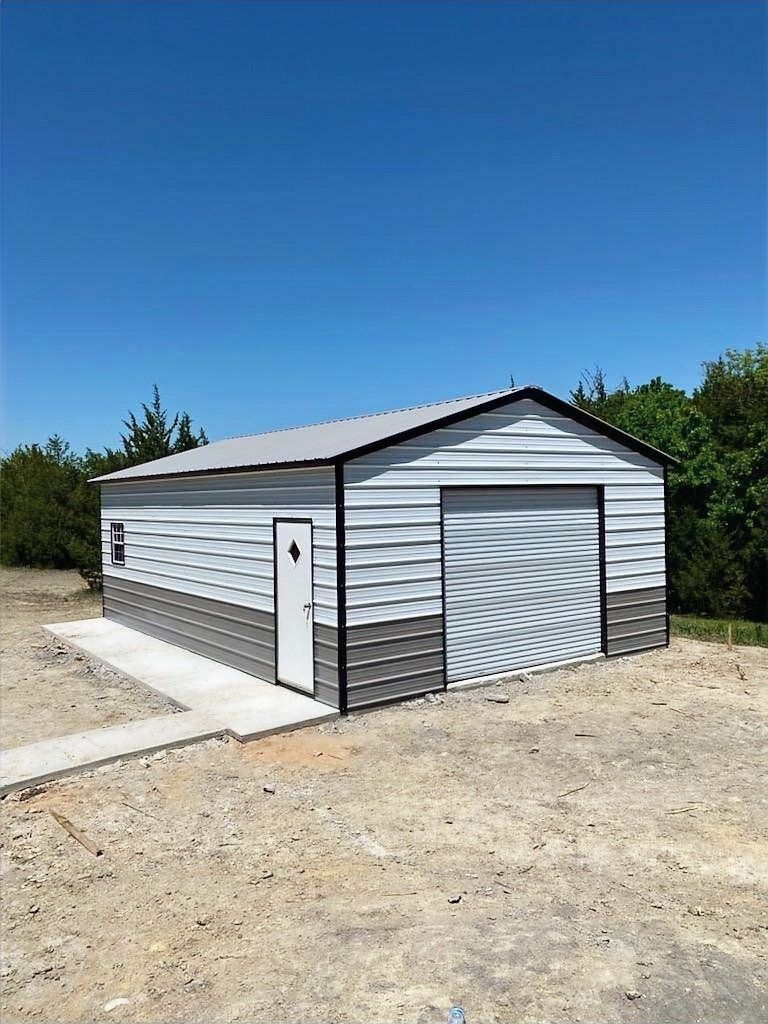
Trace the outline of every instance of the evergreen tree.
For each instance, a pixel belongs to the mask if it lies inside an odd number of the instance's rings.
[[[186,411],[181,413],[178,419],[178,426],[176,439],[173,444],[173,453],[186,451],[201,446],[208,444],[208,439],[204,429],[201,427],[195,434],[192,427],[192,422],[189,414]]]
[[[87,451],[83,457],[72,453],[69,444],[56,434],[42,446],[36,444],[20,446],[0,463],[3,505],[3,526],[0,558],[4,564],[62,568],[77,567],[90,582],[99,577],[101,566],[100,489],[89,483],[90,479],[139,463],[206,444],[207,438],[204,429],[194,430],[188,412],[176,414],[171,420],[161,403],[159,392],[155,385],[151,404],[142,404],[143,414],[141,421],[131,412],[125,421],[126,433],[122,435],[122,449],[105,448],[103,452]]]

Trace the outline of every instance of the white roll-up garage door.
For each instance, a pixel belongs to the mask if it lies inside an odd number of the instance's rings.
[[[601,607],[599,517],[596,487],[521,487],[447,489],[443,491],[447,675],[449,682],[513,671],[597,653],[601,650]]]

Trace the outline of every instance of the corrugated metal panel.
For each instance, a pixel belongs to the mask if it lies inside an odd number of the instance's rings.
[[[601,598],[598,502],[596,488],[509,488],[449,489],[444,494],[445,598],[447,671],[449,683],[598,653],[601,649]]]
[[[612,655],[666,645],[666,610],[665,589],[661,587],[650,587],[640,589],[610,593],[607,598],[607,654]]]
[[[315,622],[314,635],[315,699],[339,708],[338,663],[338,628]]]
[[[482,426],[482,437],[461,419],[475,410],[493,408],[506,401],[535,399],[547,406],[576,417],[578,423],[604,433],[606,441],[628,450],[641,452],[662,464],[672,461],[664,454],[536,387],[526,386],[381,413],[228,439],[99,478],[103,480],[131,479],[150,476],[199,473],[307,462],[329,462],[374,446],[382,447],[400,437],[428,430],[431,425],[443,424],[441,431],[453,429],[444,425],[447,419],[458,422],[454,432],[463,433],[466,446],[493,452],[496,448],[495,423],[491,420]],[[549,451],[554,446],[545,425],[538,431],[531,430],[521,443],[534,456]]]
[[[272,614],[223,602],[113,577],[104,577],[104,613],[107,618],[271,682],[274,682],[274,619]]]
[[[347,508],[346,553],[348,582],[348,621],[353,624],[441,613],[439,500],[441,487],[511,484],[518,485],[602,484],[605,488],[606,584],[609,593],[664,585],[664,515],[663,470],[657,463],[586,427],[527,398],[348,463],[345,469],[345,499]]]
[[[272,613],[274,609],[272,519],[276,517],[312,518],[314,526],[314,594],[316,622],[336,628],[337,620],[335,549],[335,494],[333,472],[329,469],[310,469],[111,484],[102,486],[102,546],[105,577],[135,582]],[[125,523],[125,566],[110,565],[109,525],[113,520]]]
[[[104,579],[104,613],[107,618],[251,674],[269,682],[275,683],[274,617],[271,613],[112,577]],[[314,637],[315,699],[338,708],[337,629],[316,623]]]
[[[506,394],[513,395],[518,389],[514,388],[408,408],[226,439],[111,474],[102,479],[127,479],[152,475],[201,472],[306,461],[332,460],[350,449],[376,442],[443,417],[459,413]]]
[[[348,705],[350,709],[368,706],[397,698],[405,698],[443,688],[442,615],[349,627],[347,653],[348,691]]]

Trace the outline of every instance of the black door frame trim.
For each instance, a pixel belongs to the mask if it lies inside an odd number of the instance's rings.
[[[513,484],[509,483],[495,484],[449,484],[440,486],[440,536],[441,558],[441,579],[443,626],[442,635],[443,647],[444,691],[448,688],[447,669],[447,627],[446,604],[445,539],[444,506],[444,491],[459,491],[517,490],[583,490],[587,489],[596,491],[598,518],[598,545],[600,588],[600,607],[601,651],[607,658],[607,596],[605,542],[605,484],[590,483],[573,484]]]
[[[313,519],[304,517],[294,517],[278,516],[272,518],[273,536],[273,603],[274,625],[274,664],[275,684],[307,696],[307,691],[287,682],[280,680],[278,673],[278,653],[279,637],[278,614],[278,578],[277,547],[277,527],[279,523],[301,523],[310,525],[310,540],[311,546],[310,561],[311,583],[312,619],[312,697],[316,700],[317,680],[316,655],[315,588],[314,573],[314,524]]]

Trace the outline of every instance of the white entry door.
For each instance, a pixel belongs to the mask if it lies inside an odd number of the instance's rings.
[[[312,541],[312,523],[307,521],[276,520],[275,526],[276,615],[277,643],[277,680],[310,694],[314,692],[313,650]]]

